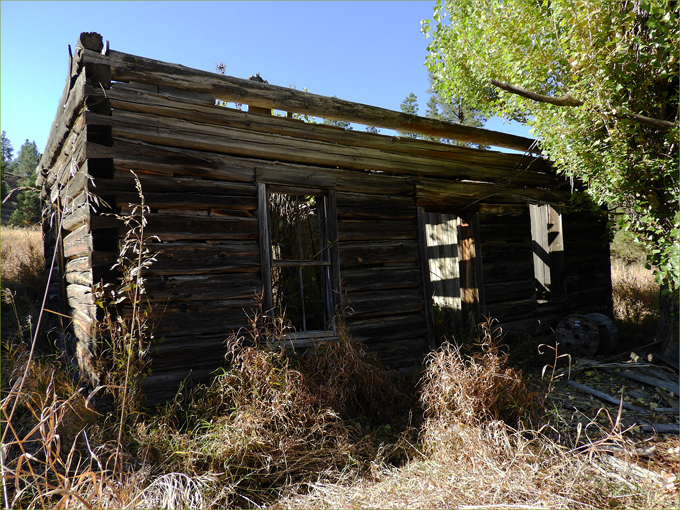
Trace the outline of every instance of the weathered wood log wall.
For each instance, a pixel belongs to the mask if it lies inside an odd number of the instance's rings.
[[[158,258],[146,273],[148,298],[154,309],[157,342],[152,349],[152,373],[145,382],[150,404],[171,396],[185,376],[203,380],[222,363],[225,339],[232,332],[248,326],[248,311],[259,308],[263,284],[258,215],[257,184],[335,190],[340,272],[343,288],[343,316],[354,340],[366,343],[393,370],[418,364],[431,343],[427,288],[421,256],[422,210],[458,214],[470,221],[464,253],[474,253],[461,286],[463,297],[473,295],[505,322],[536,316],[528,202],[561,203],[570,196],[545,161],[532,156],[508,154],[346,130],[220,106],[217,99],[253,97],[253,105],[310,112],[328,99],[333,118],[340,116],[331,98],[291,99],[278,88],[198,71],[112,51],[102,53],[101,39],[84,33],[69,66],[69,78],[40,168],[45,199],[54,218],[46,234],[46,245],[58,251],[53,307],[72,317],[80,367],[96,382],[91,358],[96,354],[93,283],[116,279],[110,269],[126,231],[107,211],[126,215],[138,200],[133,172],[138,175],[148,207],[146,235],[159,237],[151,246]],[[582,241],[567,258],[587,265],[588,248]],[[578,270],[570,274],[570,288],[580,296],[588,293],[577,280]],[[358,107],[365,121],[373,110]],[[271,105],[263,96],[278,98]]]

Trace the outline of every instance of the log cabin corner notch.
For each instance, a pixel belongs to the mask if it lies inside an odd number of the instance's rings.
[[[458,325],[469,314],[496,316],[507,333],[546,331],[568,313],[611,312],[611,288],[605,214],[569,212],[570,187],[543,159],[534,155],[534,140],[441,122],[277,86],[206,72],[110,50],[97,33],[82,34],[68,69],[67,83],[38,170],[45,203],[45,255],[57,252],[50,307],[72,318],[73,343],[69,346],[83,373],[96,380],[90,357],[96,355],[96,313],[92,291],[93,283],[116,278],[110,269],[125,233],[102,205],[126,215],[136,195],[131,169],[139,176],[149,208],[147,232],[156,236],[157,260],[146,273],[148,298],[158,311],[157,337],[164,340],[152,348],[152,375],[147,378],[145,389],[150,405],[169,397],[188,374],[203,381],[223,361],[225,337],[247,324],[246,310],[260,306],[259,295],[267,308],[286,307],[302,341],[332,335],[334,314],[340,312],[354,340],[364,342],[392,370],[407,369],[421,362],[423,354],[435,345],[435,322],[445,313]],[[292,112],[526,151],[512,154],[341,129],[292,119]],[[265,114],[225,107],[224,102],[234,101],[265,110]],[[285,118],[267,114],[270,109],[289,112]]]

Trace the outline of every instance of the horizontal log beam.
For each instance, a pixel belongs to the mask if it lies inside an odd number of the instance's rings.
[[[109,91],[86,86],[88,97],[99,96],[107,98],[114,109],[140,113],[148,113],[156,116],[176,118],[203,124],[216,124],[227,127],[245,129],[307,139],[360,147],[374,148],[390,152],[407,153],[444,159],[451,159],[483,166],[501,167],[515,170],[520,165],[526,165],[526,161],[521,160],[522,156],[487,150],[482,151],[466,147],[417,139],[377,135],[354,130],[344,130],[322,124],[306,123],[302,121],[268,115],[254,115],[230,108],[202,105],[173,100],[153,93],[128,90],[126,84],[115,83]],[[531,167],[533,171],[550,172],[547,161],[539,158],[532,158]]]
[[[110,50],[107,56],[79,47],[79,58],[83,64],[110,64],[112,80],[128,81],[167,86],[184,90],[214,95],[217,99],[247,104],[251,106],[273,109],[278,109],[336,120],[353,122],[383,128],[409,132],[472,143],[497,146],[525,152],[540,153],[537,142],[528,138],[426,118],[372,106],[297,90],[209,72]]]
[[[86,114],[87,122],[111,127],[113,136],[179,148],[255,157],[313,165],[318,165],[359,170],[370,169],[396,174],[417,175],[446,178],[467,179],[478,181],[511,182],[516,185],[553,185],[559,179],[551,174],[534,172],[518,169],[514,171],[470,164],[464,162],[388,152],[369,148],[361,148],[269,134],[242,129],[229,129],[214,125],[200,125],[178,119],[160,118],[144,114],[116,111],[114,115],[105,117],[90,113]]]

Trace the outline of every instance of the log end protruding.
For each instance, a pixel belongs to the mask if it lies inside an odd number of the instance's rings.
[[[101,52],[104,46],[103,39],[101,35],[95,32],[84,32],[80,34],[78,44],[82,47],[86,49],[98,52]]]

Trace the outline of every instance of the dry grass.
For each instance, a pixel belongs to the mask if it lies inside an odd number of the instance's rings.
[[[1,254],[2,304],[2,338],[6,339],[28,328],[27,321],[31,317],[33,322],[38,315],[45,287],[45,262],[43,251],[42,233],[39,228],[22,228],[4,226],[0,228]]]
[[[108,433],[101,416],[88,406],[87,401],[81,390],[75,387],[72,376],[55,360],[39,356],[30,362],[26,343],[13,344],[3,341],[2,374],[2,402],[1,407],[3,426],[2,467],[2,497],[5,508],[47,508],[124,507],[129,489],[121,490],[127,483],[128,476],[114,477],[110,469],[114,442],[105,440]]]
[[[7,280],[16,280],[20,278],[23,273],[25,267],[32,266],[36,261],[43,260],[43,248],[42,233],[39,228],[24,228],[8,226],[0,226],[0,234],[2,250],[2,279],[4,283]]]
[[[447,427],[451,423],[476,426],[486,422],[500,420],[513,424],[523,418],[531,418],[535,397],[530,391],[521,373],[506,365],[507,359],[500,347],[500,328],[494,328],[492,319],[481,324],[481,333],[477,344],[478,352],[470,356],[463,356],[460,347],[445,342],[437,351],[430,354],[427,360],[427,369],[421,382],[421,394],[426,422],[425,433],[426,443],[434,423]]]
[[[645,339],[647,344],[652,341],[655,333],[656,323],[659,316],[659,286],[654,280],[653,271],[645,268],[643,263],[639,261],[630,262],[622,259],[614,258],[612,262],[612,279],[614,310],[617,326],[622,334],[631,336],[636,340]]]
[[[407,414],[411,403],[407,395],[398,391],[395,381],[386,379],[379,362],[375,355],[370,354],[364,345],[352,341],[344,325],[339,325],[337,341],[315,343],[311,351],[306,355],[299,358],[300,367],[308,379],[313,392],[325,406],[331,408],[342,418],[346,420],[362,419],[368,426],[375,427],[389,423],[394,424]]]
[[[520,372],[508,366],[491,320],[483,325],[475,346],[468,352],[447,344],[429,357],[420,388],[420,403],[396,390],[364,347],[343,334],[338,342],[319,345],[303,354],[275,348],[283,331],[254,320],[250,339],[231,338],[225,366],[210,385],[196,387],[153,415],[137,411],[133,420],[116,412],[104,417],[93,410],[64,367],[43,353],[29,363],[25,316],[39,304],[44,289],[41,232],[2,227],[2,267],[4,312],[15,306],[19,326],[8,336],[3,322],[2,363],[2,497],[5,508],[202,508],[210,507],[355,508],[669,508],[678,502],[677,443],[656,461],[663,462],[665,473],[647,463],[647,469],[636,468],[636,445],[621,427],[617,416],[607,424],[595,419],[576,436],[558,442],[549,422],[539,432],[524,428],[539,407]],[[637,325],[653,320],[656,288],[640,269],[614,263],[615,300],[619,324]],[[410,412],[424,415],[418,436],[408,426]]]
[[[138,427],[136,437],[147,463],[165,471],[186,474],[194,480],[207,475],[213,481],[206,490],[205,500],[216,506],[257,504],[274,501],[285,488],[321,479],[338,481],[346,471],[361,471],[378,453],[371,437],[351,422],[345,421],[331,404],[341,404],[342,413],[350,413],[362,404],[366,406],[367,390],[361,379],[379,382],[379,370],[364,353],[363,347],[346,339],[309,353],[303,358],[292,356],[283,349],[268,347],[266,342],[251,343],[242,338],[231,337],[228,344],[227,368],[209,385],[194,388],[187,397],[168,405],[157,421]],[[375,401],[369,411],[379,413],[380,402]],[[337,366],[334,362],[341,359],[345,361]]]
[[[455,443],[443,448],[437,457],[424,457],[398,469],[377,465],[374,477],[349,479],[346,484],[310,483],[308,494],[292,494],[278,502],[274,508],[305,508],[314,509],[337,508],[531,508],[538,509],[581,508],[669,508],[677,504],[677,489],[655,480],[640,480],[633,477],[624,478],[597,458],[589,461],[583,456],[566,452],[548,440],[537,437],[531,440],[518,433],[508,433],[503,425],[485,429],[455,425],[449,439],[457,438]]]
[[[458,348],[445,345],[431,356],[424,376],[421,397],[426,418],[421,430],[420,451],[409,463],[400,468],[388,466],[376,459],[370,477],[348,477],[343,484],[320,482],[307,484],[308,493],[291,493],[277,502],[274,508],[610,508],[614,507],[665,508],[677,502],[677,477],[652,474],[646,479],[612,468],[611,446],[615,446],[625,452],[630,452],[631,444],[625,438],[617,420],[609,429],[593,424],[600,429],[594,442],[583,434],[578,448],[567,449],[542,432],[523,429],[515,430],[496,418],[503,416],[516,417],[529,399],[521,375],[505,367],[505,358],[491,345],[482,341],[482,355],[464,357]],[[508,392],[514,396],[498,398]],[[547,424],[542,430],[551,430]]]

